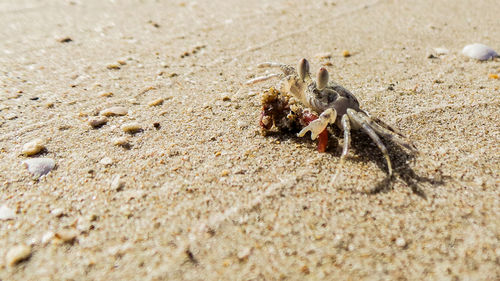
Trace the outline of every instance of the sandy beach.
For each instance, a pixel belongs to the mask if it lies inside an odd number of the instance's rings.
[[[461,54],[465,45],[483,43],[500,53],[499,6],[497,1],[396,1],[390,0],[280,1],[185,1],[9,0],[0,2],[0,241],[0,280],[500,280],[500,58],[481,62]],[[278,83],[278,78],[249,86],[243,82],[278,70],[257,67],[259,63],[270,61],[295,65],[302,58],[309,58],[312,73],[326,66],[331,79],[352,91],[366,110],[398,129],[413,142],[420,153],[416,156],[386,140],[395,175],[389,179],[385,159],[371,139],[361,132],[352,132],[352,148],[336,180],[331,179],[339,164],[343,143],[341,135],[332,135],[326,153],[318,153],[316,140],[276,131],[263,136],[259,124],[262,93]],[[39,178],[31,173],[45,170],[50,172]],[[35,158],[49,158],[39,168]]]

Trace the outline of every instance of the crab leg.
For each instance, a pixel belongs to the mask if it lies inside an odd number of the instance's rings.
[[[400,135],[396,132],[391,131],[387,129],[375,122],[368,116],[362,115],[364,114],[359,114],[361,118],[370,125],[371,128],[377,133],[390,140],[395,142],[396,143],[413,152],[416,152],[417,150],[413,144],[409,143],[399,137],[403,135]]]
[[[350,145],[350,130],[351,130],[349,116],[346,114],[342,116],[341,123],[343,128],[344,134],[344,142],[343,149],[340,162],[342,164],[348,153]]]
[[[388,166],[389,176],[392,176],[392,167],[390,159],[388,153],[387,149],[369,123],[364,120],[361,115],[354,110],[350,109],[347,109],[347,113],[351,121],[360,126],[360,127],[376,144],[380,150],[383,154]]]
[[[256,77],[245,82],[246,85],[249,85],[257,83],[271,79],[277,77],[278,77],[282,74],[270,74],[268,75]]]
[[[349,150],[350,144],[350,138],[351,140],[350,131],[351,129],[350,122],[349,118],[347,114],[342,115],[341,123],[343,128],[344,134],[344,142],[342,154],[341,156],[339,165],[338,165],[335,173],[331,180],[332,182],[336,182],[336,180],[341,171],[341,167],[343,166],[344,161],[347,156]]]

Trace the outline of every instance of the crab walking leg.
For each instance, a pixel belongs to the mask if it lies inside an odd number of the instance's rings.
[[[333,123],[335,122],[337,115],[336,109],[330,108],[321,113],[321,114],[318,119],[317,119],[313,121],[307,126],[300,131],[297,136],[299,137],[303,137],[308,131],[311,131],[311,138],[312,140],[316,139],[319,134],[329,125],[327,124]]]
[[[258,68],[275,67],[282,67],[283,65],[282,63],[272,62],[264,62],[257,65]]]
[[[282,75],[280,74],[271,74],[264,76],[260,76],[249,80],[244,83],[247,85],[249,85],[257,83],[271,79],[276,77],[280,77]]]
[[[341,164],[342,164],[348,153],[350,145],[350,138],[351,140],[350,133],[351,127],[349,118],[347,114],[346,114],[342,116],[341,123],[343,128],[344,134],[344,142],[343,149],[341,157]]]
[[[391,131],[385,128],[373,121],[370,117],[363,114],[359,114],[362,119],[369,124],[372,129],[377,133],[387,138],[392,141],[393,141],[407,149],[413,152],[416,152],[417,150],[415,146],[413,144],[409,143],[402,139],[400,137],[397,133]]]
[[[400,137],[405,138],[405,137],[402,133],[383,121],[377,117],[364,110],[360,110],[371,120],[370,124],[374,123],[383,128],[399,136]]]
[[[351,140],[350,131],[351,129],[350,122],[349,118],[347,114],[344,114],[342,117],[341,122],[344,133],[344,142],[342,154],[340,159],[340,163],[338,165],[335,173],[331,180],[331,182],[336,182],[337,178],[341,171],[344,161],[347,156],[349,150],[350,144],[350,138]]]
[[[389,175],[392,176],[392,167],[390,159],[388,153],[387,149],[371,126],[355,111],[351,109],[347,109],[347,113],[350,119],[351,120],[359,126],[364,132],[368,134],[370,138],[374,141],[383,154],[388,166]]]

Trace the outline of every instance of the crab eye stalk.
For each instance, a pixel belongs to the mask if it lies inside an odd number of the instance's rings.
[[[325,67],[321,67],[318,72],[317,77],[317,88],[318,90],[322,90],[327,86],[329,78],[329,74]]]
[[[309,72],[309,62],[304,58],[302,58],[299,62],[297,67],[299,76],[301,80],[304,80],[307,74],[308,76]]]

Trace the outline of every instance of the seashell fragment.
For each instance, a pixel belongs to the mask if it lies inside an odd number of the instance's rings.
[[[15,265],[24,260],[28,259],[31,255],[31,247],[27,246],[28,245],[21,244],[10,249],[5,256],[6,264],[11,267]]]
[[[23,154],[27,156],[31,156],[37,154],[43,150],[44,149],[45,149],[44,141],[41,139],[37,138],[27,143],[23,146],[22,153]]]
[[[127,108],[123,107],[115,106],[117,107],[111,107],[103,110],[100,114],[104,116],[122,116],[127,114],[128,112]]]
[[[40,177],[45,175],[49,173],[55,166],[55,162],[53,159],[49,158],[32,158],[34,159],[29,159],[22,162],[25,167],[27,168],[30,173],[37,177]]]
[[[492,48],[480,43],[475,43],[466,46],[463,48],[462,53],[467,56],[481,61],[488,60],[493,58],[498,57],[498,55]]]

